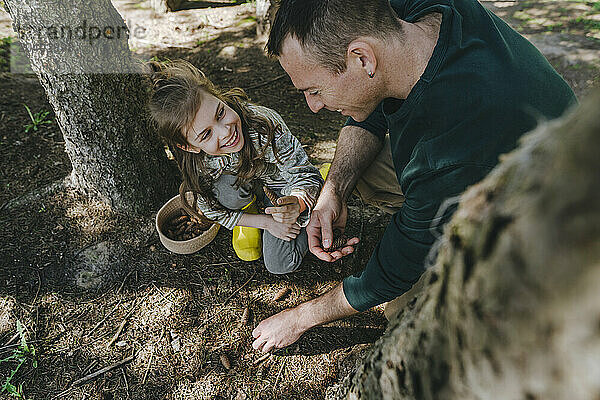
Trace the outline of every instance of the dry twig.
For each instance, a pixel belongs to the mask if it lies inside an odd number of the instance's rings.
[[[148,364],[147,364],[145,372],[143,377],[142,384],[143,385],[145,384],[147,376],[149,372],[153,359],[155,348],[154,346],[153,346],[149,360]],[[161,333],[161,337],[162,339],[162,335]]]
[[[120,335],[129,317],[132,313],[130,312],[125,316],[115,334],[111,340],[109,342],[106,347],[106,349],[110,348],[118,338]]]
[[[282,364],[280,369],[279,370],[278,374],[276,378],[276,380],[273,386],[273,392],[275,391],[282,373],[282,372],[284,368],[286,359],[285,358],[282,360]]]
[[[131,310],[126,314],[117,331],[113,337],[109,342],[106,347],[107,350],[117,340],[130,316],[136,311],[138,305],[140,304],[149,296],[150,292],[148,292],[140,301],[136,300],[132,306]],[[173,293],[175,290],[174,288],[172,291],[162,297],[157,303],[159,303],[167,296]]]
[[[89,333],[88,333],[83,337],[89,337],[105,320],[120,306],[121,302],[121,300],[119,300],[119,301],[115,307],[108,313],[93,327]]]
[[[253,365],[257,365],[259,364],[267,359],[272,356],[272,353],[267,353],[256,359],[253,363]]]
[[[226,305],[231,298],[236,294],[250,282],[254,277],[256,273],[255,271],[254,271],[251,277],[242,285],[231,294],[222,304],[222,305]]]
[[[65,390],[57,394],[53,397],[52,396],[52,400],[57,399],[71,393],[74,389],[72,387],[70,388]]]
[[[119,367],[131,361],[135,358],[135,354],[132,355],[118,362],[103,368],[97,371],[83,377],[73,382],[73,386],[78,386],[103,374],[109,371]]]
[[[121,368],[121,371],[124,379],[126,390],[127,398],[129,398],[129,389],[127,377],[125,372],[124,368]]]
[[[4,348],[9,346],[12,342],[18,338],[19,338],[19,333],[17,333],[7,342],[6,342],[3,348],[0,348],[0,350],[4,349]]]
[[[85,368],[82,372],[82,374],[86,374],[94,368],[98,363],[98,361],[97,360],[93,360],[89,365],[89,366]]]
[[[240,322],[239,327],[242,327],[248,324],[250,311],[248,307],[245,307]]]
[[[37,289],[36,294],[32,303],[34,306],[37,301],[38,297],[41,287],[41,276],[38,269],[36,269],[36,271],[38,279],[38,285]]]
[[[118,289],[116,293],[117,296],[121,291],[124,286],[126,281],[129,277],[134,271],[135,270],[132,270],[126,275]]]

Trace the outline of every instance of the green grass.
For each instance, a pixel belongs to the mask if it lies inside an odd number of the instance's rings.
[[[597,15],[600,10],[600,1],[567,0],[567,3],[561,3],[564,5],[555,9],[561,15],[550,17],[550,9],[547,7],[549,3],[531,3],[525,2],[520,4],[519,10],[511,16],[520,21],[520,26],[516,28],[521,31],[524,29],[545,29],[546,31],[563,32],[570,32],[573,28],[586,31],[586,36],[598,36],[600,33],[600,21],[590,17]],[[576,13],[568,3],[584,3],[587,9]],[[534,16],[534,9],[542,13],[538,16]],[[577,14],[577,17],[572,16]]]
[[[12,354],[6,358],[0,360],[0,364],[4,363],[13,364],[10,374],[6,378],[0,389],[0,394],[5,392],[10,395],[19,399],[26,399],[23,389],[23,385],[21,382],[17,385],[12,381],[21,367],[29,360],[31,360],[33,368],[37,368],[37,364],[35,348],[31,345],[28,345],[26,341],[23,326],[18,319],[16,323],[17,332],[20,338],[20,343],[18,347],[12,351]]]
[[[532,16],[525,11],[518,11],[514,13],[513,17],[520,20],[525,22],[533,19],[533,16]]]
[[[583,25],[584,25],[586,29],[593,30],[600,30],[600,21],[588,19],[584,19],[583,21]]]
[[[564,28],[564,23],[562,22],[558,22],[550,25],[547,25],[546,28],[549,31],[558,31]]]
[[[25,104],[23,104],[27,111],[29,115],[31,122],[30,124],[24,125],[25,133],[28,133],[32,128],[35,132],[40,127],[44,125],[50,124],[53,122],[47,118],[49,111],[42,111],[32,114],[30,108]]]
[[[9,65],[9,60],[8,56],[9,52],[9,47],[12,42],[13,44],[14,38],[9,36],[9,37],[0,38],[0,71],[1,71],[5,68],[1,68]]]
[[[256,22],[257,18],[254,16],[248,16],[244,18],[237,23],[238,26],[248,23]]]
[[[596,72],[600,69],[596,66],[592,64],[588,64],[582,63],[584,64],[575,64],[567,66],[567,69],[574,70],[588,70]]]
[[[585,16],[580,16],[571,20],[572,23],[583,25],[583,26],[586,30],[595,31],[600,31],[600,21],[585,18]]]

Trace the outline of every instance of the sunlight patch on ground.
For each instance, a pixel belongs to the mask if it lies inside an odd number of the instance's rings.
[[[202,378],[193,383],[181,382],[174,391],[173,396],[173,400],[204,400],[213,399],[216,392],[217,392],[220,385],[221,379],[213,375],[202,377]]]
[[[12,297],[2,296],[0,299],[0,335],[4,334],[14,329],[15,322],[13,318],[13,315],[16,303]]]
[[[324,281],[315,282],[310,291],[291,283],[285,282],[281,282],[277,284],[269,284],[257,285],[249,290],[249,294],[251,299],[268,304],[280,304],[283,306],[288,307],[299,302],[308,300],[307,296],[308,292],[316,294],[308,297],[315,297],[315,295],[320,295],[330,290],[340,282],[336,280],[322,280]],[[286,287],[291,290],[280,300],[278,301],[273,301],[274,296],[282,289]]]
[[[110,271],[119,265],[119,260],[121,253],[120,249],[106,242],[101,242],[86,248],[80,252],[76,263],[75,282],[78,287],[85,289],[95,289],[100,288],[108,277]]]
[[[514,0],[512,1],[500,1],[494,2],[492,3],[494,7],[502,8],[514,6],[515,5],[515,1]]]
[[[148,289],[147,290],[155,293],[147,294],[147,299],[140,305],[135,317],[135,324],[138,329],[145,329],[149,327],[159,328],[168,325],[168,322],[172,319],[178,318],[182,308],[190,301],[189,293],[184,289],[178,288],[160,287],[162,288]],[[138,295],[146,297],[142,293]]]
[[[227,7],[186,9],[164,14],[157,13],[149,7],[138,7],[128,10],[126,22],[130,32],[129,45],[132,51],[142,56],[148,54],[153,50],[174,47],[186,48],[191,49],[213,40],[226,32],[235,32],[246,29],[256,23],[252,17],[254,6],[249,3],[237,5],[233,4]],[[240,21],[224,16],[224,13],[240,16],[246,16]],[[113,5],[124,15],[122,10],[123,4],[117,2]]]
[[[316,143],[312,148],[309,155],[310,157],[319,161],[320,162],[331,162],[334,156],[336,147],[336,140],[329,140],[327,141],[321,141]]]
[[[548,57],[563,57],[568,61],[570,65],[587,64],[596,68],[600,67],[600,59],[598,49],[588,49],[580,47],[579,44],[562,37],[543,35],[532,38],[537,48]]]
[[[65,212],[65,216],[77,225],[81,229],[82,233],[89,234],[96,234],[106,232],[112,227],[110,222],[111,218],[111,212],[109,206],[101,202],[89,200],[89,202],[85,201],[77,201],[70,205]]]
[[[511,5],[514,7],[518,7],[512,16],[518,21],[520,25],[517,29],[528,31],[548,31],[566,33],[581,35],[594,39],[600,39],[600,27],[599,18],[600,2],[560,1],[530,1],[521,3],[516,2]],[[508,2],[502,2],[500,7],[496,5],[499,3],[491,3],[501,9],[511,6]]]
[[[220,57],[231,59],[233,59],[236,55],[237,51],[237,47],[232,45],[230,45],[222,48],[218,55]]]

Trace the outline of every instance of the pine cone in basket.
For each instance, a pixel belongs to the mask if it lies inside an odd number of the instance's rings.
[[[209,228],[213,224],[207,220],[202,220],[194,217],[190,217],[183,209],[179,209],[181,213],[170,219],[166,224],[166,236],[172,240],[181,241],[191,239],[200,235]]]

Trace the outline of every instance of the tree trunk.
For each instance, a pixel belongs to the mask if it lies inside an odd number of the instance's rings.
[[[64,137],[65,147],[73,168],[69,181],[75,188],[87,194],[101,199],[119,211],[144,211],[155,207],[170,194],[176,191],[176,176],[149,121],[146,106],[149,86],[132,58],[127,44],[128,32],[124,21],[109,0],[85,1],[80,0],[52,2],[41,0],[4,0],[12,19],[14,30],[19,33],[20,42],[49,99]]]
[[[257,28],[257,36],[261,36],[268,35],[270,29],[271,23],[274,17],[275,13],[275,5],[273,1],[269,0],[256,0],[256,6]]]
[[[183,0],[150,0],[150,5],[156,12],[160,13],[164,13],[176,11],[180,9]]]
[[[328,392],[328,398],[373,399],[600,399],[600,191],[598,187],[600,180],[600,92],[596,91],[575,113],[560,121],[542,125],[522,140],[520,148],[503,157],[503,162],[483,181],[468,190],[462,197],[459,209],[445,230],[436,264],[427,270],[425,289],[391,322],[386,333],[376,344],[369,355],[353,374]]]

